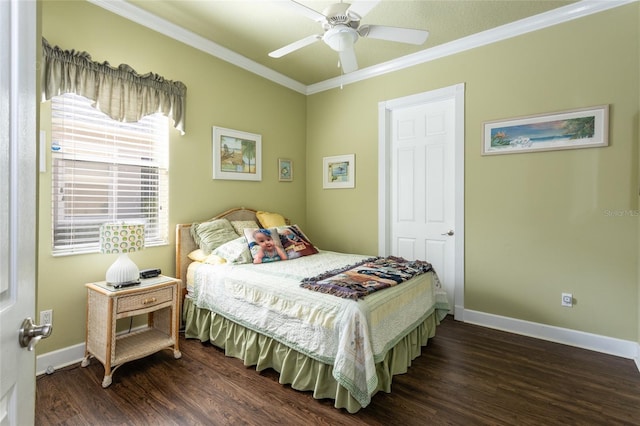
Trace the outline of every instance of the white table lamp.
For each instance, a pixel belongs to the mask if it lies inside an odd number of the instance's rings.
[[[100,228],[100,247],[102,253],[116,253],[121,255],[116,260],[109,268],[106,273],[106,280],[108,284],[118,287],[140,283],[139,274],[139,270],[136,264],[129,258],[127,253],[144,249],[144,225],[132,223],[105,223]]]

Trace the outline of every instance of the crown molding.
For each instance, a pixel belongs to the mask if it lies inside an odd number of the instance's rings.
[[[412,54],[310,85],[305,85],[190,31],[164,20],[129,3],[125,0],[87,0],[91,3],[218,58],[302,94],[309,95],[329,90],[417,65],[528,33],[590,15],[639,1],[640,0],[584,0],[527,18]]]
[[[169,37],[251,72],[302,94],[306,94],[306,86],[299,82],[260,64],[218,44],[204,38],[186,29],[169,22],[137,7],[124,0],[87,0],[88,2]]]
[[[603,1],[583,0],[578,2],[498,27],[478,33],[447,43],[386,62],[358,70],[357,71],[307,86],[306,94],[309,95],[336,88],[417,65],[511,38],[531,32],[632,3],[639,0],[617,0]]]

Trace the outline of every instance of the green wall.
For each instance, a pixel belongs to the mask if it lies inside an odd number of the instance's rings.
[[[306,100],[304,96],[118,16],[89,3],[74,1],[45,1],[42,5],[42,35],[53,45],[90,53],[94,61],[106,61],[115,66],[125,62],[140,73],[153,72],[172,80],[182,81],[187,87],[187,104],[186,133],[183,137],[173,127],[170,132],[170,245],[153,248],[130,255],[140,268],[159,267],[168,275],[175,274],[174,224],[203,220],[226,209],[241,206],[281,212],[304,228],[306,216],[305,190],[306,127]],[[51,256],[51,158],[47,153],[47,172],[39,174],[39,266],[37,292],[37,310],[53,309],[54,333],[38,345],[38,353],[44,353],[82,343],[85,331],[86,282],[103,280],[106,269],[116,259],[107,255],[94,254],[57,257]],[[261,182],[212,180],[212,125],[261,134],[263,175]],[[278,182],[277,160],[280,156],[294,160],[294,182]],[[42,104],[41,128],[50,134],[50,101]]]
[[[638,341],[638,160],[639,60],[638,3],[629,5],[351,85],[309,96],[307,131],[307,227],[322,248],[370,253],[377,252],[377,103],[465,82],[465,308],[488,313],[634,341]],[[610,147],[494,156],[480,156],[483,121],[599,105],[610,104]],[[356,188],[352,190],[322,190],[321,166],[324,155],[356,154]],[[576,301],[572,309],[560,306],[561,292],[572,292]]]
[[[638,267],[640,233],[637,216],[609,215],[605,212],[638,212],[638,151],[640,88],[639,7],[636,3],[397,72],[306,97],[85,2],[44,1],[42,9],[42,34],[53,46],[90,52],[94,60],[129,64],[140,73],[152,71],[188,86],[187,135],[171,130],[170,195],[171,234],[175,224],[204,219],[217,212],[240,205],[281,212],[297,222],[320,248],[370,254],[377,253],[377,184],[378,102],[465,82],[465,308],[473,310],[640,342]],[[113,259],[103,254],[51,257],[50,164],[40,176],[38,310],[54,308],[54,334],[36,348],[41,354],[84,342],[86,282],[100,280]],[[601,104],[610,104],[610,147],[485,157],[479,156],[483,121]],[[212,181],[211,177],[211,127],[215,125],[257,133],[263,136],[263,182]],[[355,153],[357,170],[355,190],[322,190],[322,157]],[[158,266],[167,274],[175,273],[173,235],[168,246],[150,248],[131,256],[142,267]],[[294,183],[277,182],[277,157],[294,159]],[[560,292],[572,292],[577,302],[573,309],[560,307]],[[42,105],[41,129],[49,131],[49,106]]]

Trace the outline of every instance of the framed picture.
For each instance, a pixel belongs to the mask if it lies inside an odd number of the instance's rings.
[[[239,180],[254,181],[261,181],[262,174],[261,161],[261,135],[214,126],[213,129],[213,179]]]
[[[595,147],[603,147],[608,145],[608,105],[602,105],[593,107],[546,114],[543,114],[484,123],[482,155],[504,154]]]
[[[278,171],[279,181],[289,182],[293,180],[293,161],[289,159],[279,158],[278,161]]]
[[[329,189],[336,188],[355,188],[355,157],[354,153],[349,155],[345,155],[328,157],[323,157],[323,188]]]

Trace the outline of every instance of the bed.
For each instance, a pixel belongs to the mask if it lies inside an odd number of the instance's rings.
[[[354,413],[367,406],[377,391],[391,392],[392,375],[406,373],[412,362],[435,334],[436,327],[449,310],[445,292],[440,287],[436,272],[427,268],[395,285],[385,275],[378,280],[389,283],[384,290],[363,294],[337,296],[324,288],[318,292],[319,283],[336,282],[331,280],[374,262],[388,262],[388,259],[320,250],[310,244],[312,251],[304,256],[287,250],[284,257],[292,256],[289,260],[256,264],[254,249],[262,247],[249,247],[258,230],[265,228],[282,238],[273,238],[283,249],[288,244],[284,233],[291,229],[310,242],[301,229],[279,215],[246,208],[235,208],[201,222],[176,225],[176,274],[186,285],[182,311],[186,338],[196,338],[224,349],[226,355],[235,357],[260,371],[271,368],[278,372],[280,382],[300,391],[311,391],[316,399],[331,398],[335,407]],[[210,246],[203,229],[223,222],[227,233],[227,220],[236,233],[234,238],[230,235]],[[377,270],[370,271],[358,270],[380,276]]]

